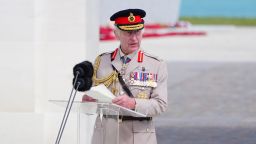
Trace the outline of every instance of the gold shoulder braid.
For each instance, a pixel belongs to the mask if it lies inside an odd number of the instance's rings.
[[[109,87],[113,82],[113,85],[111,89],[111,90],[114,95],[116,95],[118,91],[116,87],[116,81],[118,80],[117,77],[118,75],[116,71],[114,71],[109,75],[106,77],[99,79],[101,78],[97,78],[97,73],[100,63],[100,56],[98,56],[95,61],[94,66],[93,81],[94,85],[96,86],[102,83],[107,87],[109,88]]]

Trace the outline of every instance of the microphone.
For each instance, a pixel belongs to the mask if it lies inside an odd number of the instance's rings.
[[[84,62],[79,63],[74,66],[73,70],[73,74],[75,77],[78,72],[79,76],[80,77],[92,77],[93,75],[93,67],[92,63],[88,61],[84,61]]]
[[[84,61],[84,62],[79,63],[74,66],[73,71],[74,78],[73,79],[73,83],[72,81],[73,86],[76,90],[81,91],[81,92],[89,90],[92,86],[93,67],[92,63],[88,61]]]
[[[84,77],[86,78],[77,78],[76,83],[75,82],[75,78],[73,78],[73,87],[77,90],[81,92],[83,92],[89,90],[92,86],[92,78]]]

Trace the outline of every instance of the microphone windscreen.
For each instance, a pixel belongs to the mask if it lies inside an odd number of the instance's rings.
[[[78,64],[75,65],[73,69],[73,73],[75,77],[78,71],[79,73],[78,77],[85,77],[83,78],[87,77],[91,78],[93,75],[93,67],[92,63],[88,61],[83,61],[85,62],[82,62]]]
[[[87,78],[78,78],[75,84],[75,78],[73,78],[73,87],[77,90],[82,92],[85,91],[89,90],[92,86],[92,78],[91,78],[85,77]],[[79,83],[79,87],[78,85]]]

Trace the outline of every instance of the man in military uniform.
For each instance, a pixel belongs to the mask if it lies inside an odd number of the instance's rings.
[[[113,14],[110,18],[110,20],[115,22],[115,28],[114,32],[116,37],[120,42],[120,46],[112,52],[99,55],[96,59],[94,66],[94,74],[93,78],[94,86],[103,83],[117,97],[112,100],[113,103],[147,115],[147,117],[142,117],[120,116],[119,129],[119,144],[157,144],[155,130],[153,122],[153,118],[166,110],[167,106],[167,68],[164,62],[156,57],[145,52],[140,46],[141,43],[144,25],[144,18],[146,14],[145,10],[137,9],[126,9]],[[107,136],[109,134],[104,134],[101,130],[97,130],[97,125],[101,124],[99,117],[96,121],[94,134],[92,143],[102,143],[102,138]],[[83,98],[84,101],[88,101],[92,100],[90,97],[85,95]],[[105,125],[108,125],[108,122],[104,122]],[[112,126],[105,126],[106,129]]]

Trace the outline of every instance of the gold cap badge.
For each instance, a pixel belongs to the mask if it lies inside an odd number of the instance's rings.
[[[135,17],[134,17],[133,13],[130,13],[130,17],[129,15],[128,20],[130,22],[134,22],[135,21]]]

